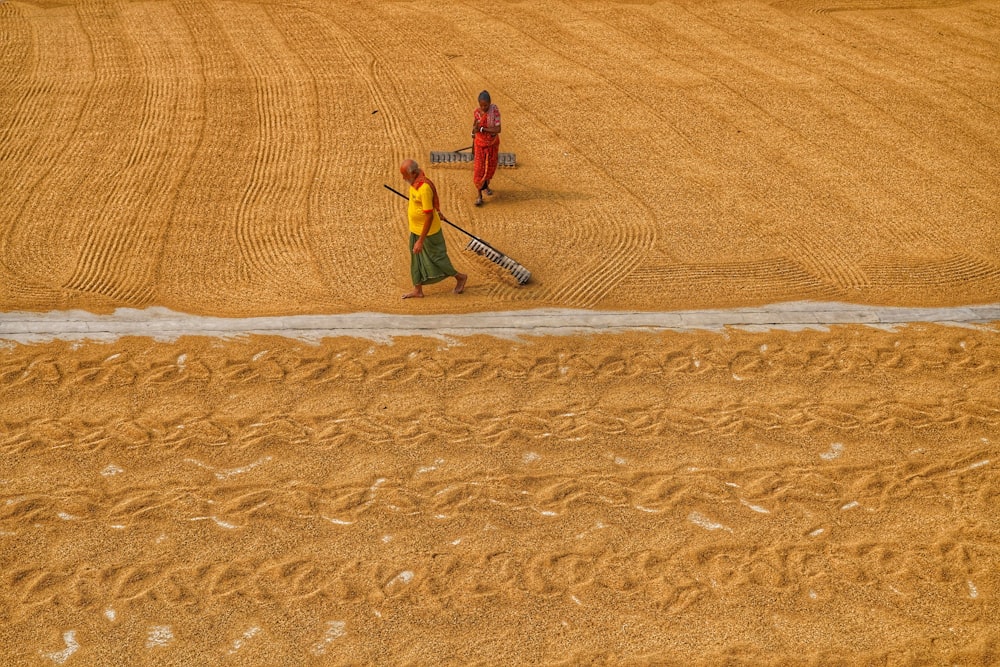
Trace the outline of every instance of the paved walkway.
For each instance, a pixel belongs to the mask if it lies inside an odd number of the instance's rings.
[[[198,317],[155,307],[146,310],[120,309],[112,315],[97,315],[83,311],[61,311],[45,313],[16,312],[0,313],[0,340],[31,342],[59,339],[112,340],[122,336],[137,335],[169,340],[185,335],[234,336],[249,334],[268,334],[310,340],[326,337],[350,336],[381,340],[407,335],[454,336],[481,334],[508,337],[531,335],[563,335],[632,330],[717,330],[730,325],[755,330],[821,328],[838,324],[863,324],[886,327],[923,322],[971,326],[997,325],[1000,329],[1000,304],[944,308],[874,307],[840,303],[791,302],[766,306],[734,309],[660,312],[570,310],[547,309],[450,315],[401,315],[369,313],[242,318]]]

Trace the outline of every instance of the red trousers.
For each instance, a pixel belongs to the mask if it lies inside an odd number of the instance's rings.
[[[474,146],[474,184],[477,189],[483,189],[485,183],[489,181],[493,176],[496,170],[499,150],[499,141],[495,141],[491,146],[482,146],[478,144]]]

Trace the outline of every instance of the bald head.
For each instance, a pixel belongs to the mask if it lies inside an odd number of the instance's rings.
[[[416,177],[420,172],[419,166],[415,160],[411,159],[405,159],[400,166],[400,173],[408,180],[411,178]]]

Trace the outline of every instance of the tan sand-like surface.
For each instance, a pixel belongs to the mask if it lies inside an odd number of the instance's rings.
[[[990,664],[998,650],[1000,454],[1000,338],[990,332],[917,324],[894,333],[857,327],[802,333],[635,334],[505,341],[480,336],[445,342],[413,337],[382,346],[356,339],[329,339],[315,346],[267,336],[227,342],[193,337],[170,344],[135,338],[80,347],[64,342],[0,349],[0,454],[4,463],[0,515],[0,644],[10,663],[50,662],[74,645],[73,664],[560,664],[597,663],[792,664]]]
[[[1000,657],[1000,335],[996,330],[910,324],[892,331],[856,326],[802,332],[630,333],[522,339],[403,337],[388,345],[341,337],[310,344],[280,337],[0,344],[0,665],[595,664],[996,664]],[[338,313],[470,313],[549,308],[655,311],[737,307],[803,300],[910,306],[1000,303],[1000,2],[471,2],[445,1],[145,2],[0,0],[0,311],[111,311],[128,306],[227,317]],[[395,168],[415,156],[439,185],[444,213],[532,270],[533,282],[520,289],[496,266],[462,250],[463,235],[445,228],[453,260],[471,279],[460,297],[442,282],[421,302],[399,300],[409,281],[403,202],[381,186],[404,188]],[[475,97],[485,87],[504,112],[502,150],[516,153],[518,167],[499,171],[487,206],[474,209],[470,165],[430,166],[428,152],[464,147]]]
[[[179,311],[219,315],[428,310],[447,313],[547,306],[654,310],[737,306],[803,299],[896,305],[953,305],[1000,300],[1000,3],[850,0],[843,2],[458,2],[326,1],[6,2],[0,11],[0,306],[5,310],[164,306]],[[518,166],[495,177],[496,198],[481,209],[472,207],[471,165],[426,167],[440,188],[444,213],[532,270],[535,281],[519,290],[494,275],[493,265],[460,250],[466,237],[446,231],[458,268],[471,274],[469,293],[457,301],[439,285],[430,304],[401,304],[398,297],[409,285],[403,202],[380,186],[403,184],[396,169],[402,159],[466,146],[476,94],[486,87],[505,115],[501,149],[517,154]]]

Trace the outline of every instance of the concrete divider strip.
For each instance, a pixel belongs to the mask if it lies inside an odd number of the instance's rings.
[[[1000,325],[1000,304],[940,308],[876,307],[841,303],[789,302],[762,307],[662,312],[568,310],[550,309],[462,314],[408,315],[363,312],[342,314],[238,318],[205,317],[180,313],[161,308],[121,309],[110,315],[98,315],[84,311],[22,312],[0,313],[0,340],[27,343],[56,339],[87,340],[111,340],[124,336],[145,336],[167,340],[188,335],[228,337],[252,334],[277,335],[304,340],[341,336],[386,340],[399,336],[423,335],[444,337],[482,334],[503,337],[535,335],[566,335],[635,330],[718,330],[729,326],[755,330],[825,328],[832,325],[863,324],[885,327],[924,322],[968,326]]]

